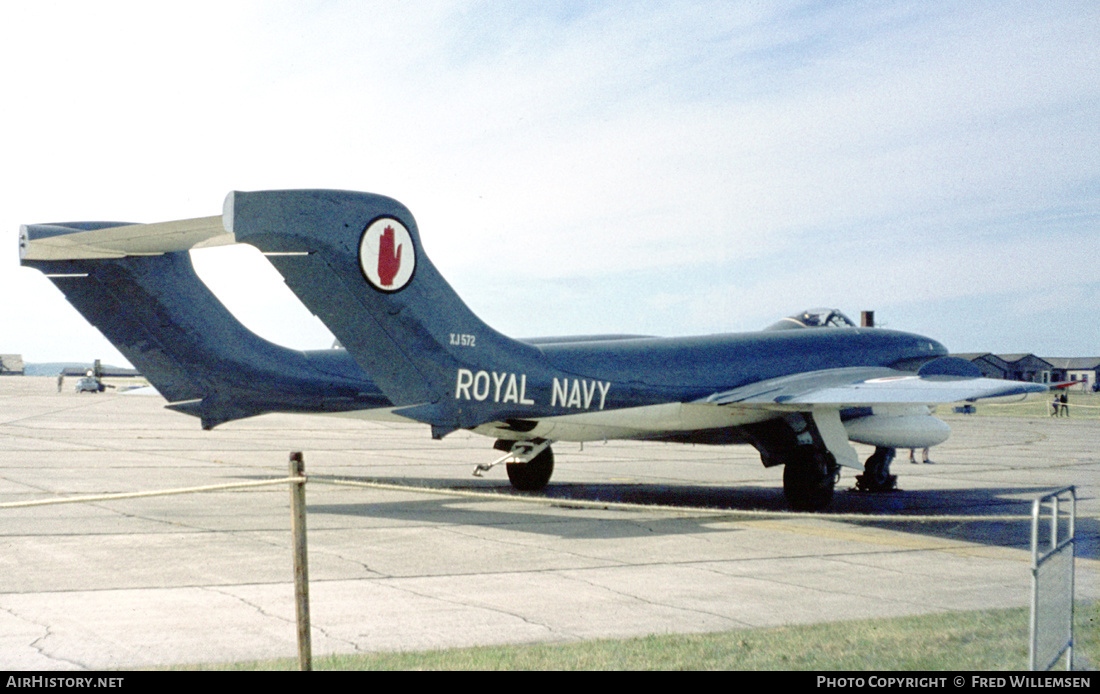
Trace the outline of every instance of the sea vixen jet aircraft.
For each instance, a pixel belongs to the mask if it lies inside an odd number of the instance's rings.
[[[23,226],[20,235],[21,263],[44,271],[71,301],[167,398],[170,408],[200,417],[204,428],[266,412],[341,412],[425,423],[437,439],[462,428],[495,438],[513,486],[524,491],[545,487],[553,472],[552,442],[628,439],[755,446],[765,466],[783,465],[784,494],[795,509],[821,509],[830,502],[841,465],[863,471],[858,485],[876,492],[894,487],[888,467],[895,447],[930,447],[947,439],[950,428],[931,414],[932,405],[1043,391],[1042,385],[981,378],[976,368],[928,337],[889,330],[858,328],[837,312],[806,312],[759,332],[678,338],[615,335],[531,340],[511,339],[492,329],[471,312],[427,258],[412,212],[393,199],[373,194],[326,190],[230,192],[220,216],[147,225],[93,222]],[[323,321],[346,349],[300,352],[266,342],[240,325],[193,273],[188,249],[245,242],[262,250],[301,301]],[[862,466],[850,441],[874,445],[875,452]]]

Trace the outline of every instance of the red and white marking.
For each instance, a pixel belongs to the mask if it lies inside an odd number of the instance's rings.
[[[359,261],[364,275],[375,288],[385,292],[395,292],[405,287],[412,277],[415,266],[415,251],[410,234],[402,223],[391,217],[383,217],[371,223],[363,234],[359,250]]]

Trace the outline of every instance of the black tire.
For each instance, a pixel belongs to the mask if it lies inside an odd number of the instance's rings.
[[[549,446],[527,463],[507,463],[506,467],[508,478],[515,489],[521,491],[539,491],[547,485],[552,475],[554,467],[554,459],[552,449]]]
[[[891,491],[897,488],[897,476],[890,473],[890,466],[895,456],[895,449],[882,447],[877,447],[875,451],[867,460],[864,465],[864,473],[857,476],[857,490],[876,493]]]
[[[804,446],[784,464],[784,491],[788,504],[792,509],[800,511],[818,511],[827,507],[832,500],[836,478],[836,465],[830,454],[818,451],[810,446]]]

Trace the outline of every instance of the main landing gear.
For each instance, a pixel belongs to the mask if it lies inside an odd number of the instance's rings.
[[[811,445],[799,445],[784,464],[783,480],[785,497],[792,509],[802,511],[818,511],[828,506],[832,499],[835,485],[841,474],[834,458],[827,450]]]
[[[509,479],[515,489],[521,491],[537,491],[544,488],[552,476],[554,465],[554,457],[550,444],[553,442],[544,440],[522,441],[497,440],[494,445],[497,450],[506,451],[506,455],[487,465],[478,465],[473,474],[480,477],[482,473],[503,462],[506,463],[506,468]]]
[[[784,465],[784,493],[791,508],[800,511],[817,511],[826,507],[832,499],[835,485],[839,480],[839,469],[829,451],[810,445],[797,446]],[[856,476],[856,491],[876,493],[890,492],[897,490],[897,476],[890,473],[890,465],[895,456],[895,448],[878,447],[865,463],[863,473]]]
[[[890,473],[890,465],[895,456],[895,448],[876,447],[875,451],[866,461],[864,467],[864,473],[856,476],[856,491],[877,493],[895,491],[897,487],[897,476]]]

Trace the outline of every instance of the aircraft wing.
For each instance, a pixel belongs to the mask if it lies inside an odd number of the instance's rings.
[[[722,405],[755,405],[774,410],[800,410],[815,406],[854,407],[889,404],[906,405],[934,405],[1020,395],[1046,391],[1047,387],[1041,384],[975,377],[943,375],[921,375],[884,368],[851,367],[816,371],[770,379],[727,391],[713,394],[698,402]]]

